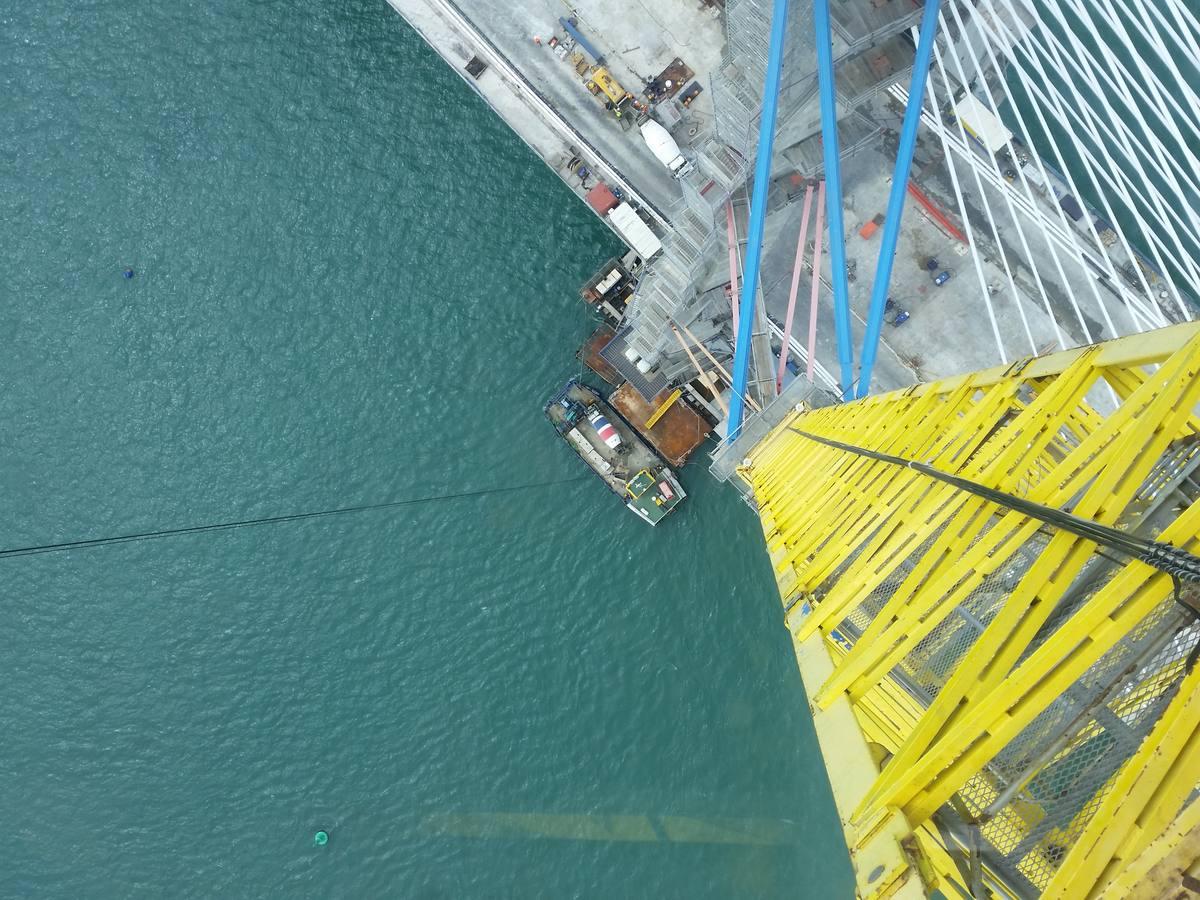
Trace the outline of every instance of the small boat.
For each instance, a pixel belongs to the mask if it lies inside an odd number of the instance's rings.
[[[675,474],[635,430],[607,403],[599,392],[573,378],[545,406],[544,411],[558,433],[582,460],[624,503],[628,510],[654,526],[685,499],[686,495]]]

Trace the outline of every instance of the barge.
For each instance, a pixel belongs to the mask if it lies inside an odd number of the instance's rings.
[[[573,378],[544,406],[545,414],[560,436],[595,474],[622,500],[626,508],[653,526],[670,514],[687,496],[674,473],[641,437],[605,400],[599,392]]]

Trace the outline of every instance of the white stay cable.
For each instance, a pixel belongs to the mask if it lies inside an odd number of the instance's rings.
[[[1053,325],[1055,336],[1061,349],[1065,349],[1068,345],[1056,318],[1035,259],[1028,242],[1022,222],[1013,204],[1011,191],[1006,190],[1002,192],[1009,215],[1013,222],[1027,266],[1031,272],[1046,313]],[[984,72],[970,40],[964,40],[964,44],[975,68],[978,84],[983,88],[988,110],[996,114],[996,105]],[[952,53],[951,61],[961,85],[967,86],[970,82],[963,69],[959,54]],[[1085,343],[1092,343],[1082,314],[1072,296],[1071,301],[1085,336]],[[994,154],[988,153],[989,161],[995,169],[997,175],[1004,178],[999,163]],[[943,34],[949,33],[943,14],[939,14],[939,26]],[[961,34],[962,22],[958,18],[959,29]],[[951,9],[956,13],[956,7],[951,3]],[[1009,141],[1010,152],[1015,151]],[[1064,286],[1066,280],[1063,274]]]
[[[1200,274],[1196,264],[1200,254],[1179,244],[1179,239],[1188,239],[1193,247],[1200,252],[1200,237],[1193,228],[1198,210],[1190,203],[1195,192],[1194,186],[1189,192],[1169,169],[1174,168],[1186,183],[1200,168],[1200,162],[1191,152],[1186,143],[1181,143],[1173,152],[1167,148],[1160,135],[1161,131],[1148,125],[1142,136],[1131,136],[1135,147],[1141,148],[1146,143],[1162,167],[1168,187],[1173,193],[1167,200],[1168,216],[1180,225],[1179,229],[1168,229],[1168,233],[1174,238],[1177,247],[1193,284],[1200,285]],[[1128,89],[1129,80],[1117,78],[1116,83],[1130,109],[1134,111],[1140,121],[1144,122],[1139,105],[1135,103]],[[1118,17],[1113,16],[1119,26],[1117,30],[1130,53],[1136,55],[1140,64],[1144,65],[1131,36]],[[1160,114],[1170,123],[1171,117],[1166,114],[1159,82],[1156,78],[1149,83],[1155,96]],[[1105,44],[1100,44],[1104,57],[1110,68],[1117,62],[1113,54]],[[1192,167],[1191,172],[1183,171],[1176,159],[1178,154],[1187,158]],[[1191,214],[1183,223],[1178,211],[1180,207]],[[1108,9],[1112,11],[1112,0],[1101,0]],[[1070,0],[1075,5],[1079,0]]]
[[[1070,88],[1073,97],[1067,98],[1054,84],[1048,87],[1070,103],[1067,113],[1099,143],[1111,129],[1140,177],[1136,179],[1120,166],[1111,173],[1114,179],[1124,182],[1133,192],[1149,190],[1149,200],[1144,202],[1158,204],[1159,217],[1173,217],[1179,228],[1189,235],[1193,227],[1173,209],[1177,198],[1164,198],[1143,168],[1137,154],[1138,149],[1151,166],[1166,180],[1178,185],[1169,167],[1158,132],[1165,127],[1160,123],[1150,124],[1142,114],[1142,106],[1132,99],[1126,85],[1132,76],[1122,68],[1114,79],[1101,72],[1106,84],[1098,81],[1096,64],[1058,8],[1054,5],[1055,14],[1073,46],[1073,54],[1048,29],[1044,29],[1040,41],[1029,39],[1049,56],[1055,48],[1093,91],[1108,117],[1104,119],[1098,115],[1092,103],[1075,88],[1075,82],[1063,72],[1064,79]],[[1122,100],[1129,108],[1123,113],[1116,112],[1108,101],[1108,96],[1114,88],[1122,93]],[[1130,117],[1135,118],[1140,126],[1139,132],[1132,131],[1126,120]],[[1083,19],[1092,23],[1085,8],[1076,12]],[[1172,159],[1174,166],[1186,179],[1190,175]],[[1102,51],[1111,57],[1111,52],[1101,44]],[[1158,160],[1150,159],[1152,152],[1157,153]],[[1079,110],[1092,121],[1085,121]]]
[[[1194,252],[1183,247],[1181,236],[1190,236],[1196,247],[1200,247],[1192,231],[1194,226],[1182,218],[1176,209],[1186,194],[1165,163],[1163,148],[1156,129],[1147,122],[1126,88],[1124,78],[1107,79],[1125,99],[1130,111],[1123,115],[1113,109],[1107,98],[1109,89],[1098,82],[1091,57],[1055,3],[1055,13],[1079,59],[1087,63],[1086,70],[1076,63],[1076,67],[1096,96],[1109,118],[1103,122],[1090,103],[1081,104],[1083,111],[1097,122],[1098,128],[1090,131],[1097,141],[1101,140],[1100,129],[1107,125],[1116,137],[1130,164],[1140,176],[1135,183],[1123,165],[1112,172],[1135,192],[1142,187],[1143,202],[1157,218],[1155,233],[1146,235],[1147,240],[1155,240],[1166,254],[1176,257],[1176,268],[1183,270],[1194,283],[1200,284],[1200,273],[1197,269]],[[1170,200],[1166,199],[1140,163],[1134,146],[1142,148],[1143,155],[1148,155],[1147,144],[1163,164],[1155,167],[1177,193]],[[1129,112],[1137,119],[1141,128],[1141,134],[1131,132],[1125,120]],[[1096,25],[1085,8],[1079,11],[1082,20],[1094,29]],[[1174,246],[1173,252],[1160,237],[1165,232]],[[1175,293],[1185,317],[1190,317],[1185,306]],[[1102,51],[1111,57],[1107,47],[1101,44]],[[1166,219],[1173,219],[1178,227],[1172,227]],[[1125,202],[1133,203],[1130,196]]]
[[[1185,46],[1193,51],[1193,59],[1200,59],[1200,46],[1197,45],[1196,36],[1200,34],[1200,22],[1188,6],[1179,2],[1179,0],[1168,0],[1166,6],[1171,9],[1176,24],[1175,26],[1167,25],[1168,31],[1176,34],[1176,39],[1185,38],[1188,42]],[[1178,32],[1174,31],[1177,26]]]
[[[1078,243],[1074,241],[1073,246],[1075,260],[1086,280],[1110,335],[1114,337],[1119,334],[1102,297],[1095,279],[1091,276]],[[1091,342],[1092,338],[1073,295],[1073,285],[1066,275],[1053,241],[1047,239],[1046,243],[1051,253],[1063,289],[1072,295],[1072,301],[1087,340]],[[1009,138],[1007,146],[1025,192],[1031,202],[1036,203],[1032,189],[1029,184],[1024,169],[1019,163],[1017,151]],[[1030,155],[1035,163],[1043,184],[1050,185],[1050,179],[1039,154],[1031,149]],[[997,73],[1004,71],[989,41],[983,41],[984,47],[991,66]],[[1030,134],[1019,105],[1013,102],[1010,106],[1015,115],[1021,134],[1026,135]],[[1052,202],[1061,226],[1068,233],[1071,229],[1060,203]],[[964,27],[956,6],[951,3],[951,9],[961,33]]]
[[[1021,295],[1017,288],[1007,256],[987,195],[975,154],[971,150],[962,121],[956,118],[956,124],[962,146],[972,158],[971,170],[974,178],[977,195],[983,208],[1009,289],[1033,354],[1038,355],[1038,345],[1031,328]],[[935,42],[933,46],[934,60],[947,95],[953,96],[953,90],[946,72],[940,46]],[[924,122],[942,133],[944,143],[948,139],[937,111]],[[964,204],[962,208],[964,221],[969,215]],[[906,91],[904,100],[907,105],[908,97]],[[976,247],[972,244],[973,253]]]
[[[1120,19],[1114,16],[1108,23],[1121,38],[1155,96],[1151,97],[1105,43],[1100,43],[1099,48],[1112,74],[1112,79],[1101,73],[1120,93],[1126,111],[1116,116],[1112,123],[1131,141],[1133,146],[1173,189],[1183,194],[1175,175],[1187,180],[1200,168],[1200,160],[1190,151],[1189,142],[1179,131],[1178,123],[1192,124],[1176,103],[1177,117],[1167,111],[1159,80],[1151,73]],[[1084,71],[1081,63],[1068,55],[1067,60],[1095,90],[1108,94],[1108,88],[1097,84],[1097,70],[1059,10],[1056,15],[1070,35],[1074,46],[1082,59],[1088,62],[1088,71]],[[1082,20],[1094,23],[1089,7],[1076,0],[1069,0],[1074,13]],[[1175,213],[1173,217],[1183,232],[1181,236],[1190,238],[1200,248],[1200,239],[1192,233],[1192,226]],[[1159,134],[1164,131],[1179,142],[1175,152],[1167,152]],[[1135,133],[1126,121],[1131,116],[1141,127]],[[1142,102],[1137,102],[1130,93],[1132,86]],[[1147,121],[1144,112],[1150,112],[1156,121]],[[1200,139],[1200,121],[1193,128]],[[1051,35],[1047,34],[1066,53],[1061,43]],[[1187,169],[1176,156],[1183,156]],[[1101,0],[1111,7],[1112,0]]]
[[[1167,22],[1157,2],[1152,2],[1148,7],[1140,0],[1136,0],[1137,14],[1126,11],[1135,27],[1147,28],[1150,18],[1155,18],[1163,26],[1161,30],[1150,26],[1148,30],[1161,42],[1162,33],[1171,35],[1182,50],[1184,58],[1194,61],[1200,60],[1200,49],[1195,36],[1200,29],[1190,11],[1172,0],[1165,5],[1172,12],[1175,23]],[[1182,87],[1182,93],[1185,100],[1192,108],[1193,116],[1200,118],[1200,101],[1176,66],[1174,60],[1175,54],[1163,47],[1161,53],[1162,62]]]
[[[1200,165],[1190,149],[1190,142],[1178,132],[1181,125],[1189,129],[1200,138],[1200,116],[1194,103],[1190,112],[1185,110],[1174,94],[1181,93],[1179,85],[1186,87],[1186,82],[1176,68],[1170,52],[1156,28],[1148,27],[1146,19],[1136,20],[1136,26],[1155,48],[1159,54],[1156,60],[1172,70],[1178,83],[1166,86],[1159,75],[1147,65],[1142,50],[1134,46],[1122,18],[1112,4],[1107,3],[1107,13],[1098,10],[1106,24],[1121,36],[1129,52],[1129,57],[1159,101],[1158,110],[1163,126],[1179,143],[1190,164]],[[1124,62],[1113,58],[1129,84],[1147,104],[1152,104],[1146,90],[1128,71]],[[1072,0],[1075,8],[1079,6],[1078,0]],[[1173,113],[1166,110],[1164,103],[1172,109]],[[1200,50],[1195,58],[1200,60]]]
[[[1151,299],[1154,295],[1140,267],[1136,262],[1137,259],[1119,222],[1100,179],[1095,170],[1099,165],[1089,151],[1081,146],[1074,134],[1068,131],[1068,137],[1077,153],[1085,173],[1090,181],[1111,226],[1132,264],[1133,272],[1144,292],[1144,298]],[[1035,83],[1018,58],[1014,56],[1012,60],[1014,69],[1017,73],[1030,98],[1036,97],[1050,108],[1051,113],[1063,124],[1068,118],[1061,93],[1053,90],[1049,98]],[[1033,66],[1042,84],[1050,84],[1051,81],[1039,56],[1023,44],[1020,49]],[[1066,161],[1059,153],[1064,175],[1073,184]],[[1161,312],[1149,316],[1158,320],[1158,324],[1168,324]],[[1002,21],[996,20],[1002,31],[1008,30]],[[1143,304],[1139,309],[1145,316],[1149,312]],[[994,8],[994,0],[985,0],[988,4]],[[1004,3],[1008,0],[996,0]],[[1010,15],[1012,10],[1009,2]]]
[[[1070,78],[1062,79],[1071,95],[1070,99],[1064,97],[1059,89],[1046,75],[1037,54],[1027,46],[1022,46],[1025,56],[1033,61],[1050,90],[1051,95],[1067,102],[1083,113],[1083,118],[1076,118],[1089,134],[1104,161],[1103,166],[1110,179],[1106,183],[1124,203],[1128,214],[1134,219],[1146,240],[1146,247],[1161,272],[1166,273],[1168,268],[1159,249],[1161,242],[1159,231],[1148,224],[1123,184],[1123,169],[1113,159],[1101,130],[1103,125],[1086,99],[1080,93]],[[1093,171],[1087,165],[1087,159],[1094,159],[1073,132],[1070,137],[1087,169],[1099,196],[1104,199],[1106,191]],[[1120,236],[1149,297],[1154,296],[1137,263],[1137,258],[1127,244],[1114,214],[1109,221]],[[1053,63],[1060,72],[1065,72],[1066,66],[1062,55],[1054,42],[1037,44],[1044,50],[1049,50]],[[1166,285],[1184,317],[1188,317],[1187,308],[1172,280],[1166,279]],[[1101,93],[1099,98],[1114,119],[1115,115]],[[1002,0],[1013,14],[1012,0]],[[1060,103],[1059,114],[1063,112]]]
[[[1131,290],[1119,274],[1091,216],[1085,217],[1086,227],[1096,250],[1095,254],[1081,245],[1077,231],[1069,226],[1061,229],[1043,215],[1040,205],[1028,213],[1038,219],[1045,233],[1073,252],[1082,255],[1095,273],[1107,273],[1107,286],[1123,300],[1135,330],[1139,331],[1169,323],[1159,308]],[[1055,157],[1063,178],[1074,195],[1082,196],[1063,154],[1048,124],[1041,104],[1030,102],[1031,107]],[[1014,60],[1013,71],[1032,102],[1036,87],[1023,67],[1016,65]],[[982,19],[978,19],[990,41],[1000,46],[1014,47],[1017,41],[1011,36],[1002,37],[984,23]],[[993,5],[990,11],[992,17],[1004,28]],[[1107,199],[1102,194],[1101,198],[1111,216],[1111,207],[1107,207]],[[966,148],[973,161],[977,155]],[[1043,102],[1049,103],[1042,94]]]
[[[1092,343],[1093,339],[1085,318],[1079,306],[1053,242],[1046,238],[1045,242],[1048,247],[1062,287],[1069,299],[1086,343]],[[998,107],[987,80],[985,71],[974,49],[972,41],[966,40],[966,45],[988,105],[999,119]],[[1032,252],[1024,239],[1024,232],[1010,203],[1009,208],[1022,239],[1022,245],[1040,291],[1050,314],[1050,304]],[[1019,164],[1017,151],[1010,136],[1006,139],[1005,144],[1026,196],[1032,205],[1037,202],[1025,174],[1024,167]],[[956,4],[951,3],[950,8],[961,35],[965,28]],[[960,75],[964,75],[958,55],[954,54],[954,59]],[[999,173],[999,163],[992,154],[992,159]],[[1003,71],[997,67],[996,72]]]
[[[1159,308],[1150,305],[1115,274],[1111,260],[1096,237],[1101,253],[1094,255],[1089,248],[1081,248],[1079,232],[1064,233],[1044,210],[1045,203],[1030,208],[1024,197],[1014,193],[1014,202],[1027,216],[1038,222],[1040,228],[1063,248],[1073,253],[1082,252],[1085,259],[1096,273],[1107,271],[1113,274],[1112,290],[1124,301],[1132,316],[1138,317],[1152,327],[1170,324]],[[978,186],[985,182],[997,190],[1013,192],[1014,188],[996,173],[993,167],[987,166],[972,146],[960,122],[956,123],[954,131],[949,130],[939,117],[922,110],[922,122],[929,130],[942,136],[960,159],[970,167]],[[902,105],[907,103],[908,92],[899,84],[893,84],[888,90]],[[985,212],[990,211],[985,194],[983,199]],[[948,76],[945,80],[948,92],[952,90]]]
[[[1171,73],[1177,83],[1169,85],[1164,82],[1159,72],[1146,66],[1145,49],[1132,43],[1132,39],[1122,39],[1129,51],[1129,60],[1139,69],[1149,89],[1159,93],[1176,114],[1164,120],[1168,125],[1181,123],[1197,131],[1197,113],[1200,109],[1200,100],[1176,66],[1174,57],[1179,51],[1173,51],[1166,46],[1161,33],[1150,20],[1150,15],[1141,0],[1132,0],[1141,10],[1128,6],[1118,8],[1109,2],[1104,10],[1096,6],[1092,11],[1120,37],[1127,17],[1137,33],[1151,45],[1158,55],[1152,58]],[[1118,64],[1128,79],[1128,83],[1149,103],[1145,92],[1135,79],[1131,78],[1127,69],[1128,61],[1117,60]],[[1182,55],[1187,59],[1200,59],[1200,49],[1192,50],[1185,47]],[[1151,8],[1161,20],[1162,13],[1152,4]],[[1176,95],[1192,109],[1187,112]],[[1107,43],[1098,42],[1099,47],[1107,50]],[[1081,0],[1070,0],[1077,9]],[[1174,33],[1174,26],[1167,26]]]
[[[939,134],[953,189],[956,202],[961,213],[971,258],[978,278],[981,294],[984,300],[1001,362],[1010,361],[1001,336],[988,282],[979,257],[980,253],[973,235],[973,229],[965,204],[955,162],[956,154],[951,151],[948,140],[948,136],[944,129],[938,129]],[[926,89],[930,105],[936,115],[941,106],[938,101],[935,80],[931,71],[928,76]],[[1035,344],[1032,352],[1038,351]]]

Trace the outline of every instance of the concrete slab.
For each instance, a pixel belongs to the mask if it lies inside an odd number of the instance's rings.
[[[577,116],[566,116],[552,105],[534,83],[513,65],[506,55],[478,30],[451,0],[389,0],[390,4],[506,122],[582,199],[597,177],[623,190],[625,194],[665,222],[665,217],[639,191],[636,185],[609,161],[602,149],[593,145],[576,126]],[[593,174],[592,182],[587,182],[567,170],[568,163],[576,155],[580,155]],[[475,56],[487,64],[487,69],[477,78],[466,75],[466,66]]]
[[[545,42],[560,30],[558,19],[573,12],[559,0],[517,0],[499,5],[490,0],[456,0],[459,9],[545,97],[553,108],[577,129],[665,218],[682,197],[679,185],[646,146],[635,126],[626,130],[587,89],[568,59],[560,59]],[[654,76],[678,55],[701,77],[705,79],[719,61],[724,39],[720,20],[691,0],[666,0],[652,5],[633,0],[616,3],[585,0],[575,5],[579,28],[606,58],[606,66],[628,92],[639,93],[645,80]],[[711,101],[703,93],[688,114],[702,115]],[[544,40],[540,46],[532,40],[536,34]]]
[[[872,391],[880,392],[993,365],[1001,360],[974,269],[963,245],[951,238],[908,197],[888,294],[912,317],[900,326],[885,325],[872,380]],[[879,249],[879,232],[866,240],[858,234],[863,224],[886,209],[893,161],[881,148],[872,148],[843,163],[847,264],[855,270],[850,293],[853,354],[857,373]],[[764,252],[763,288],[767,311],[778,324],[784,322],[802,206],[795,201],[772,217]],[[1018,285],[1018,299],[1007,296],[992,297],[1002,340],[1011,358],[1030,351],[1030,333],[1038,350],[1058,346],[1056,330],[1047,313]],[[817,322],[816,360],[836,378],[839,370],[828,251],[823,256]],[[795,331],[802,344],[806,344],[811,277],[806,270],[801,277]],[[932,256],[954,274],[943,287],[935,286],[924,262]],[[983,266],[987,283],[999,283],[1004,276],[999,266],[990,261]],[[1064,334],[1069,346],[1085,343],[1081,335]]]

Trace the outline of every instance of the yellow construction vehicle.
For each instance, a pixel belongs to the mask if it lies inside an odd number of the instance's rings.
[[[598,65],[592,70],[588,84],[589,91],[597,89],[616,104],[626,99],[627,93],[606,68]]]

